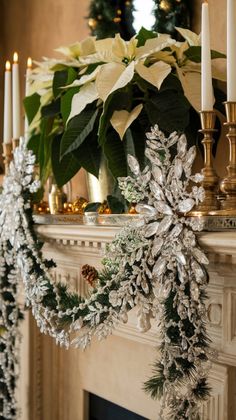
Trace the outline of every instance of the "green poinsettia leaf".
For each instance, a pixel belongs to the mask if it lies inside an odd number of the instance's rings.
[[[96,119],[98,114],[98,110],[93,108],[87,108],[82,112],[73,118],[69,123],[66,130],[63,135],[61,142],[61,146],[60,153],[62,157],[71,152],[75,150],[80,146],[93,130]]]
[[[60,148],[61,136],[57,136],[53,139],[52,146],[52,157],[53,155],[52,164],[52,169],[56,182],[59,187],[61,187],[67,183],[79,170],[81,166],[78,161],[74,156],[72,153],[71,153],[60,159]]]
[[[23,101],[24,105],[24,107],[29,124],[31,123],[38,111],[40,107],[40,95],[39,95],[36,93],[33,94],[33,95],[25,97]]]
[[[60,98],[59,98],[54,101],[54,100],[49,104],[42,107],[41,113],[42,117],[53,117],[59,114],[60,114]]]
[[[115,92],[109,96],[105,103],[102,114],[100,118],[98,132],[98,142],[102,147],[106,141],[106,134],[108,129],[111,125],[110,121],[115,110],[116,111],[122,110],[124,109],[128,110],[132,109],[132,87],[128,85],[125,89],[121,89]]]
[[[174,80],[172,75],[172,82],[170,84],[166,80],[160,90],[155,94],[151,92],[145,106],[146,111],[151,125],[158,124],[161,130],[170,133],[176,131],[184,132],[189,123],[189,113],[190,105],[183,92],[182,87],[178,79]]]
[[[108,195],[107,198],[107,202],[110,209],[113,214],[120,214],[125,212],[125,208],[124,203],[120,201],[117,197],[110,195]]]
[[[53,93],[55,100],[62,92],[62,87],[65,86],[68,78],[68,70],[60,70],[62,71],[57,71],[54,73],[53,84]]]
[[[70,67],[59,71],[54,72],[53,84],[53,94],[55,99],[59,96],[61,96],[64,92],[62,88],[66,86],[71,84],[77,78],[78,74],[78,72],[72,67]]]
[[[40,134],[36,134],[38,135],[32,135],[28,141],[27,146],[28,149],[33,151],[33,152],[36,157],[36,163],[38,163],[39,157],[39,150],[40,138]]]
[[[79,148],[78,148],[72,152],[75,158],[76,158],[80,165],[82,167],[90,173],[97,177],[98,179],[101,159],[101,149],[98,147],[96,130],[93,130],[95,131],[91,133],[91,135],[86,138]]]
[[[51,153],[52,137],[51,133],[54,121],[54,118],[48,117],[44,118],[43,118],[41,122],[41,126],[38,153],[38,157],[40,168],[40,177],[42,185],[44,185],[48,178],[51,172]]]
[[[108,162],[108,166],[112,174],[115,178],[122,176],[127,176],[127,156],[126,156],[124,143],[120,141],[119,135],[115,131],[110,129],[107,133],[106,137],[106,141],[103,146],[103,150]]]
[[[61,98],[61,112],[64,125],[66,125],[66,123],[70,114],[71,110],[71,105],[73,96],[77,93],[78,93],[80,89],[79,87],[74,87],[76,88],[71,88],[66,92],[64,94]]]
[[[142,27],[138,33],[136,37],[136,38],[138,41],[137,47],[139,47],[145,45],[146,41],[149,39],[155,38],[157,37],[157,33],[153,31],[147,30],[146,28]]]
[[[191,46],[184,52],[185,56],[191,61],[198,63],[202,62],[201,61],[201,46]],[[213,50],[211,52],[211,59],[227,58],[226,57],[226,55],[217,51]]]
[[[76,70],[72,67],[69,67],[68,71],[68,75],[66,83],[66,86],[71,84],[78,76],[78,70]]]

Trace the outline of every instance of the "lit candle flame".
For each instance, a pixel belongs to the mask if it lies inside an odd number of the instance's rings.
[[[11,65],[10,61],[6,61],[6,63],[5,67],[6,71],[10,71],[11,69]]]
[[[13,61],[15,64],[18,63],[18,53],[16,52],[14,52],[13,57]]]
[[[30,69],[32,68],[32,58],[30,57],[28,57],[27,62],[27,68]]]

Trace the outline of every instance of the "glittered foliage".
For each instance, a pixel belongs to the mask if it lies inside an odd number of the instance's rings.
[[[136,209],[142,216],[138,221],[126,224],[107,247],[103,260],[103,269],[98,272],[88,265],[83,268],[84,277],[93,285],[87,297],[83,298],[66,286],[53,281],[50,270],[52,263],[45,260],[41,253],[41,244],[34,232],[32,216],[30,209],[29,192],[34,192],[39,186],[33,177],[33,155],[22,142],[16,151],[9,173],[5,178],[3,192],[1,198],[1,244],[10,241],[17,256],[13,268],[20,271],[25,289],[27,306],[30,306],[41,332],[51,335],[59,345],[86,348],[94,337],[102,339],[110,335],[118,323],[128,321],[129,311],[136,306],[137,312],[137,329],[144,334],[153,325],[157,328],[159,348],[153,371],[153,375],[144,386],[151,396],[161,398],[161,404],[158,420],[198,420],[200,404],[209,396],[210,390],[207,381],[207,377],[213,355],[206,329],[206,307],[208,275],[205,266],[208,260],[198,243],[196,233],[202,229],[201,220],[184,217],[193,207],[204,199],[204,189],[196,184],[203,180],[200,174],[192,175],[191,170],[196,153],[195,146],[188,149],[185,135],[180,135],[174,132],[167,137],[156,126],[147,134],[146,151],[147,166],[142,169],[135,157],[129,155],[128,160],[131,175],[119,180],[121,191],[128,202],[139,201]],[[17,282],[18,276],[13,277],[12,284]]]

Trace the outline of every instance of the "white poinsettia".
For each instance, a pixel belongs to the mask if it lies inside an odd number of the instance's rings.
[[[133,37],[128,41],[124,41],[119,34],[112,38],[97,40],[93,37],[89,37],[84,40],[55,50],[65,55],[64,59],[45,59],[41,63],[37,63],[37,68],[32,72],[30,94],[37,92],[41,97],[41,107],[48,103],[52,100],[52,87],[55,71],[61,70],[71,67],[78,70],[78,77],[70,84],[62,87],[63,91],[78,86],[79,92],[75,93],[72,99],[68,122],[75,116],[80,114],[88,104],[99,100],[103,107],[111,94],[133,82],[136,75],[159,89],[164,81],[173,70],[181,82],[185,95],[191,104],[196,110],[200,110],[200,78],[201,68],[200,63],[193,62],[186,52],[190,47],[199,47],[201,43],[201,37],[193,32],[182,28],[177,28],[178,32],[183,36],[184,42],[178,42],[166,34],[159,34],[145,41],[144,45],[139,46],[138,37]],[[139,112],[137,107],[130,113],[125,109],[113,113],[112,124],[122,139],[132,119],[138,118]],[[225,80],[224,73],[213,67],[213,76],[220,80]],[[35,125],[35,121],[31,123]]]
[[[83,41],[74,43],[68,46],[62,46],[56,49],[55,51],[57,51],[70,58],[78,58],[81,56],[89,55],[95,53],[95,38],[93,37],[89,37],[84,40]]]
[[[201,44],[201,34],[197,35],[197,34],[188,29],[180,28],[181,27],[176,27],[176,29],[188,43],[190,47],[191,46],[200,46]]]

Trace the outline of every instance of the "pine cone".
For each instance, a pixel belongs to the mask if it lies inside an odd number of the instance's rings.
[[[98,272],[94,267],[87,264],[82,266],[81,273],[83,277],[90,285],[90,286],[95,287],[95,284],[98,278]]]

